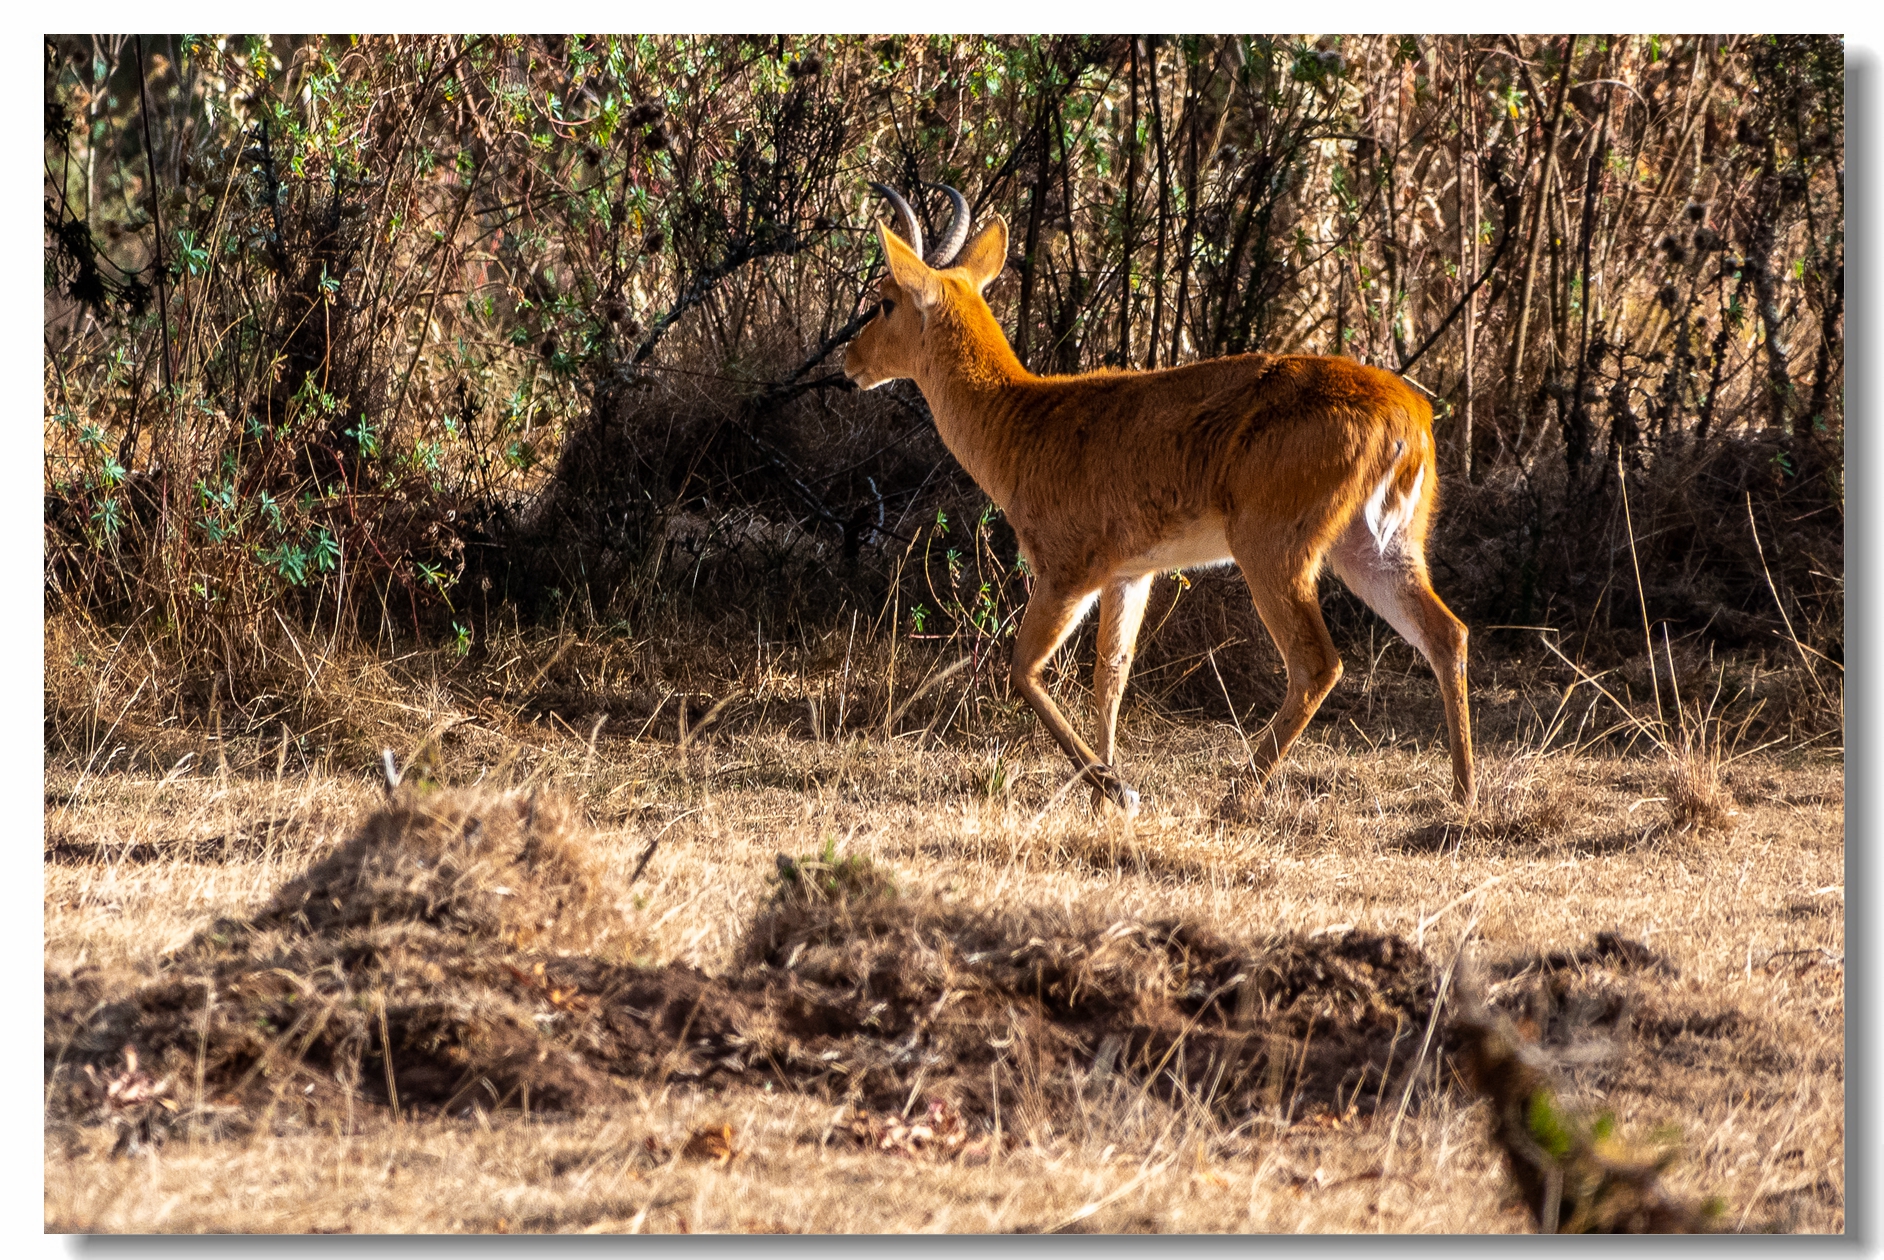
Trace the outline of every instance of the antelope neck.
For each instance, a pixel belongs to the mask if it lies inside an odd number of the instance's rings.
[[[998,458],[1013,410],[1008,402],[1017,391],[1038,380],[1017,358],[990,312],[954,308],[933,314],[925,339],[924,371],[916,381],[932,411],[941,439],[978,484],[1005,509],[1010,488],[1001,477],[1004,462]]]

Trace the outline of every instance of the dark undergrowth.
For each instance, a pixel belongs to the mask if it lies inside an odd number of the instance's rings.
[[[807,725],[941,721],[944,731],[1011,705],[1001,666],[1028,591],[1011,529],[945,451],[913,386],[852,392],[838,363],[875,297],[874,178],[899,183],[928,217],[944,204],[922,181],[945,179],[1013,227],[1016,257],[988,294],[1024,361],[1039,372],[1166,364],[1237,351],[1347,353],[1435,389],[1443,497],[1431,550],[1436,588],[1472,627],[1477,677],[1566,688],[1591,671],[1626,711],[1732,710],[1746,740],[1833,738],[1843,725],[1842,45],[1809,37],[1445,38],[804,38],[57,36],[45,42],[47,750],[81,765],[175,754],[241,733],[368,765],[387,716],[363,705],[424,688],[566,724],[755,720],[735,697],[757,669],[799,671]],[[1257,720],[1280,698],[1278,660],[1232,570],[1158,582],[1132,692],[1165,713]],[[1331,579],[1324,608],[1352,675],[1419,672],[1390,630]],[[1371,688],[1348,685],[1329,701],[1336,722],[1371,712]],[[1476,253],[1485,282],[1467,295],[1458,276]],[[1090,630],[1069,657],[1076,674],[1089,665]]]

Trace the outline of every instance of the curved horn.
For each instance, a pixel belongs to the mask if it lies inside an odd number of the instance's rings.
[[[893,188],[883,183],[872,181],[869,186],[888,200],[901,217],[904,227],[904,233],[911,248],[919,257],[923,256],[923,236],[920,224],[914,212],[906,200]]]
[[[964,195],[952,187],[944,184],[930,183],[929,187],[941,190],[949,199],[953,208],[953,218],[928,260],[930,266],[939,269],[949,266],[966,241],[972,224],[972,214]]]

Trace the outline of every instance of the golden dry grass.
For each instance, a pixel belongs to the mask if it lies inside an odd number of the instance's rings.
[[[533,777],[572,798],[593,821],[592,854],[620,881],[655,835],[662,839],[635,890],[635,924],[659,958],[721,971],[765,897],[777,854],[817,852],[827,841],[886,865],[902,886],[986,907],[1097,904],[1122,915],[1176,915],[1240,937],[1350,925],[1400,934],[1447,958],[1474,909],[1472,955],[1491,960],[1578,947],[1604,929],[1643,941],[1678,969],[1653,998],[1654,1031],[1572,1102],[1613,1109],[1624,1133],[1678,1126],[1685,1148],[1670,1185],[1728,1201],[1728,1222],[1843,1229],[1843,782],[1830,757],[1753,757],[1728,769],[1738,814],[1725,832],[1672,827],[1659,763],[1591,752],[1536,760],[1488,747],[1485,807],[1466,820],[1442,805],[1443,758],[1403,743],[1360,754],[1308,742],[1251,828],[1211,820],[1238,735],[1141,716],[1126,751],[1150,803],[1135,828],[1092,814],[1081,793],[1061,795],[1059,761],[1043,743],[925,744],[916,736],[817,744],[787,735],[707,735],[682,752],[669,740],[545,740]],[[1385,1118],[1254,1115],[1234,1125],[1152,1098],[1095,1097],[1076,1125],[1007,1120],[1017,1144],[995,1162],[872,1153],[845,1139],[833,1101],[784,1091],[651,1087],[607,1116],[405,1120],[362,1109],[349,1132],[253,1132],[248,1138],[179,1140],[115,1159],[104,1127],[56,1123],[47,1135],[47,1225],[54,1230],[1033,1230],[1525,1230],[1529,1219],[1508,1201],[1481,1105],[1453,1089],[1421,1095],[1389,1154]],[[249,912],[343,836],[380,796],[371,779],[321,772],[78,776],[57,766],[47,773],[47,969],[52,977],[84,964],[142,971],[217,915]],[[730,1123],[739,1156],[724,1166],[676,1154],[696,1127]],[[491,767],[471,747],[441,756],[466,781]]]
[[[587,820],[593,857],[618,886],[660,838],[623,910],[648,959],[723,971],[771,892],[777,854],[814,854],[828,842],[889,869],[902,890],[992,910],[1078,906],[1130,918],[1176,917],[1242,940],[1350,926],[1405,937],[1443,964],[1469,935],[1470,956],[1491,963],[1579,949],[1603,931],[1642,941],[1674,970],[1588,980],[1629,989],[1636,1031],[1616,1061],[1570,1070],[1570,1105],[1613,1111],[1625,1136],[1677,1128],[1684,1152],[1668,1178],[1676,1193],[1725,1200],[1725,1224],[1826,1231],[1843,1229],[1843,786],[1836,752],[1776,748],[1730,763],[1717,780],[1731,814],[1699,827],[1677,814],[1666,759],[1589,748],[1540,756],[1524,738],[1486,741],[1480,809],[1468,817],[1443,802],[1447,770],[1436,737],[1370,689],[1368,727],[1317,722],[1250,825],[1226,826],[1213,817],[1241,747],[1233,728],[1131,712],[1122,725],[1123,761],[1148,802],[1135,826],[1090,811],[1084,791],[1064,792],[1060,755],[1015,714],[992,710],[969,736],[848,734],[840,742],[761,725],[699,735],[677,748],[678,729],[580,731],[413,687],[395,693],[415,711],[403,741],[460,715],[433,760],[446,781],[529,782],[562,795]],[[1006,1148],[972,1142],[952,1156],[871,1150],[854,1141],[840,1100],[794,1089],[640,1084],[622,1105],[568,1117],[503,1113],[423,1118],[363,1105],[346,1121],[181,1137],[114,1157],[112,1130],[76,1115],[51,1120],[46,1137],[46,1223],[53,1231],[1041,1230],[1507,1232],[1533,1228],[1506,1193],[1485,1106],[1452,1084],[1433,1057],[1391,1146],[1395,1108],[1223,1116],[1143,1090],[1078,1088],[1073,1112],[1005,1116]],[[167,774],[93,771],[50,754],[47,772],[46,963],[49,984],[84,967],[135,980],[217,916],[248,914],[353,830],[382,794],[367,770],[301,769],[266,737]],[[688,1135],[730,1124],[733,1158],[700,1158]],[[1521,697],[1486,686],[1481,708],[1519,708]],[[1064,1064],[1076,1086],[1092,1065]]]

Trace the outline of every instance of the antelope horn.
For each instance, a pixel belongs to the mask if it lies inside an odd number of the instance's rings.
[[[920,258],[923,254],[923,236],[920,224],[914,212],[906,200],[893,188],[885,184],[873,181],[869,186],[888,200],[901,217],[904,227],[904,233],[911,248]]]
[[[952,219],[941,240],[927,260],[931,267],[939,269],[949,266],[967,239],[971,225],[972,214],[964,196],[951,186],[931,183],[930,187],[941,190],[949,199],[953,208]]]

